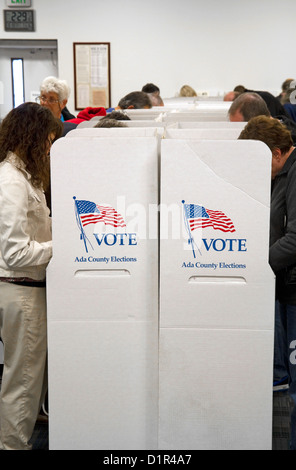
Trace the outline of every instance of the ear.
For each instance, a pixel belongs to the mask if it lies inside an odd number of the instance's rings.
[[[274,148],[276,149],[273,149],[272,153],[272,157],[279,161],[281,160],[282,154],[281,150],[278,148]]]
[[[61,100],[60,104],[62,111],[64,109],[67,103],[67,99],[66,99],[62,101]]]

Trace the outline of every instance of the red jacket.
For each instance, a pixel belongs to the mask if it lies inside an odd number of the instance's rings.
[[[77,117],[66,121],[66,122],[70,122],[78,124],[84,121],[88,121],[94,117],[97,116],[105,116],[106,114],[106,109],[103,107],[99,107],[95,108],[91,107],[87,107],[78,113]]]

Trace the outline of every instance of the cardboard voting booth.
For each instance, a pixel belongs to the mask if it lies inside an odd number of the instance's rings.
[[[158,403],[158,268],[157,211],[154,217],[154,236],[147,237],[149,206],[158,206],[158,137],[114,137],[73,138],[67,137],[54,143],[51,154],[52,174],[53,257],[47,272],[49,375],[49,406],[50,412],[49,445],[52,450],[133,449],[157,449]]]
[[[220,121],[224,122],[229,121],[228,117],[227,110],[223,109],[216,110],[202,109],[201,110],[185,111],[173,112],[165,114],[162,119],[165,123],[178,122],[186,121],[187,122],[193,121],[194,122]]]
[[[160,275],[159,393],[159,449],[271,449],[272,431],[273,333],[274,323],[274,275],[268,263],[269,229],[269,206],[271,175],[271,153],[263,143],[251,141],[204,141],[163,139],[161,151]]]
[[[241,132],[241,128],[202,128],[182,129],[166,128],[165,135],[166,138],[181,139],[185,139],[214,140],[233,140],[238,138]]]
[[[130,138],[137,137],[151,137],[163,134],[163,127],[156,126],[147,128],[143,127],[138,127],[124,128],[120,127],[108,128],[77,128],[68,132],[65,137],[67,138],[74,137],[74,138],[79,137],[88,138],[86,139],[106,137],[121,138],[121,137],[126,138],[128,135]]]
[[[206,129],[213,128],[227,128],[231,129],[240,128],[241,130],[245,127],[247,123],[245,122],[241,122],[219,121],[191,121],[187,122],[185,121],[181,121],[179,122],[178,122],[176,127],[179,128],[208,128]]]
[[[274,276],[268,263],[271,153],[263,143],[236,139],[240,126],[226,126],[222,128],[167,129],[166,138],[160,139],[162,127],[99,129],[75,129],[54,144],[51,155],[52,173],[53,256],[47,271],[50,423],[49,434],[50,449],[144,449],[270,449],[272,433],[272,391],[274,304]],[[230,140],[211,140],[221,138],[222,131]]]

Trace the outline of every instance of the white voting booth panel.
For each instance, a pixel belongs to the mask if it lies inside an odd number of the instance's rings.
[[[167,449],[271,449],[272,433],[272,389],[274,309],[274,276],[268,263],[269,227],[269,207],[271,172],[271,153],[263,143],[251,141],[204,141],[163,139],[161,151],[161,199],[160,286],[159,407],[159,448]],[[167,232],[168,207],[172,216],[171,230]]]
[[[154,120],[149,121],[149,120],[132,120],[128,121],[119,121],[125,123],[127,126],[128,127],[166,127],[166,123],[162,122],[158,122]],[[176,128],[177,128],[177,123],[173,123],[169,126],[172,127],[172,126]]]
[[[229,121],[227,111],[223,110],[204,110],[188,112],[173,112],[169,114],[164,115],[162,119],[165,123],[178,122],[186,121],[187,122],[193,121],[197,122],[214,121]]]
[[[238,128],[242,130],[246,125],[248,123],[244,122],[240,122],[220,121],[191,121],[187,122],[185,121],[181,121],[177,123],[177,128],[185,129],[188,128],[227,128],[232,129]]]
[[[50,416],[49,443],[50,449],[64,450],[119,449],[157,449],[158,363],[158,246],[157,235],[152,240],[145,236],[148,205],[158,203],[158,141],[157,137],[95,138],[72,138],[68,137],[54,143],[51,155],[52,175],[53,256],[47,271],[49,373],[49,402]]]
[[[78,124],[76,128],[77,129],[86,128],[90,128],[95,127],[95,126],[101,119],[101,117],[95,117],[87,121],[83,121]]]
[[[153,120],[158,119],[156,120],[161,120],[162,115],[166,113],[165,112],[164,108],[160,107],[154,107],[150,109],[126,109],[124,110],[125,114],[129,116],[131,120]]]
[[[77,128],[70,131],[66,134],[65,138],[75,138],[80,137],[89,138],[114,137],[119,138],[124,137],[122,138],[131,137],[129,138],[138,137],[152,137],[163,134],[163,127],[151,127],[147,128],[143,127],[127,128],[116,127],[112,128]]]
[[[226,140],[237,139],[241,132],[240,128],[231,129],[233,128],[223,128],[225,129],[217,128],[212,128],[208,129],[204,128],[180,129],[167,128],[165,132],[165,138],[182,139],[194,139],[205,140],[209,139],[214,140],[212,139],[219,140]]]
[[[123,124],[127,127],[164,127],[164,123],[162,122],[158,122],[154,120],[120,120],[119,122]],[[99,121],[99,119],[95,120],[93,119],[89,121],[85,121],[79,124],[76,129],[89,128],[94,128],[95,126]]]

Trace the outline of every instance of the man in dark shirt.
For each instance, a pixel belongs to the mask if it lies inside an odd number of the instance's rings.
[[[263,141],[272,151],[272,183],[270,217],[270,239],[269,262],[276,276],[275,334],[274,375],[275,380],[282,380],[286,374],[288,379],[289,391],[295,405],[291,417],[291,449],[296,450],[296,163],[296,151],[290,133],[285,126],[275,119],[265,116],[259,116],[251,119],[240,135],[239,139],[250,139]]]

